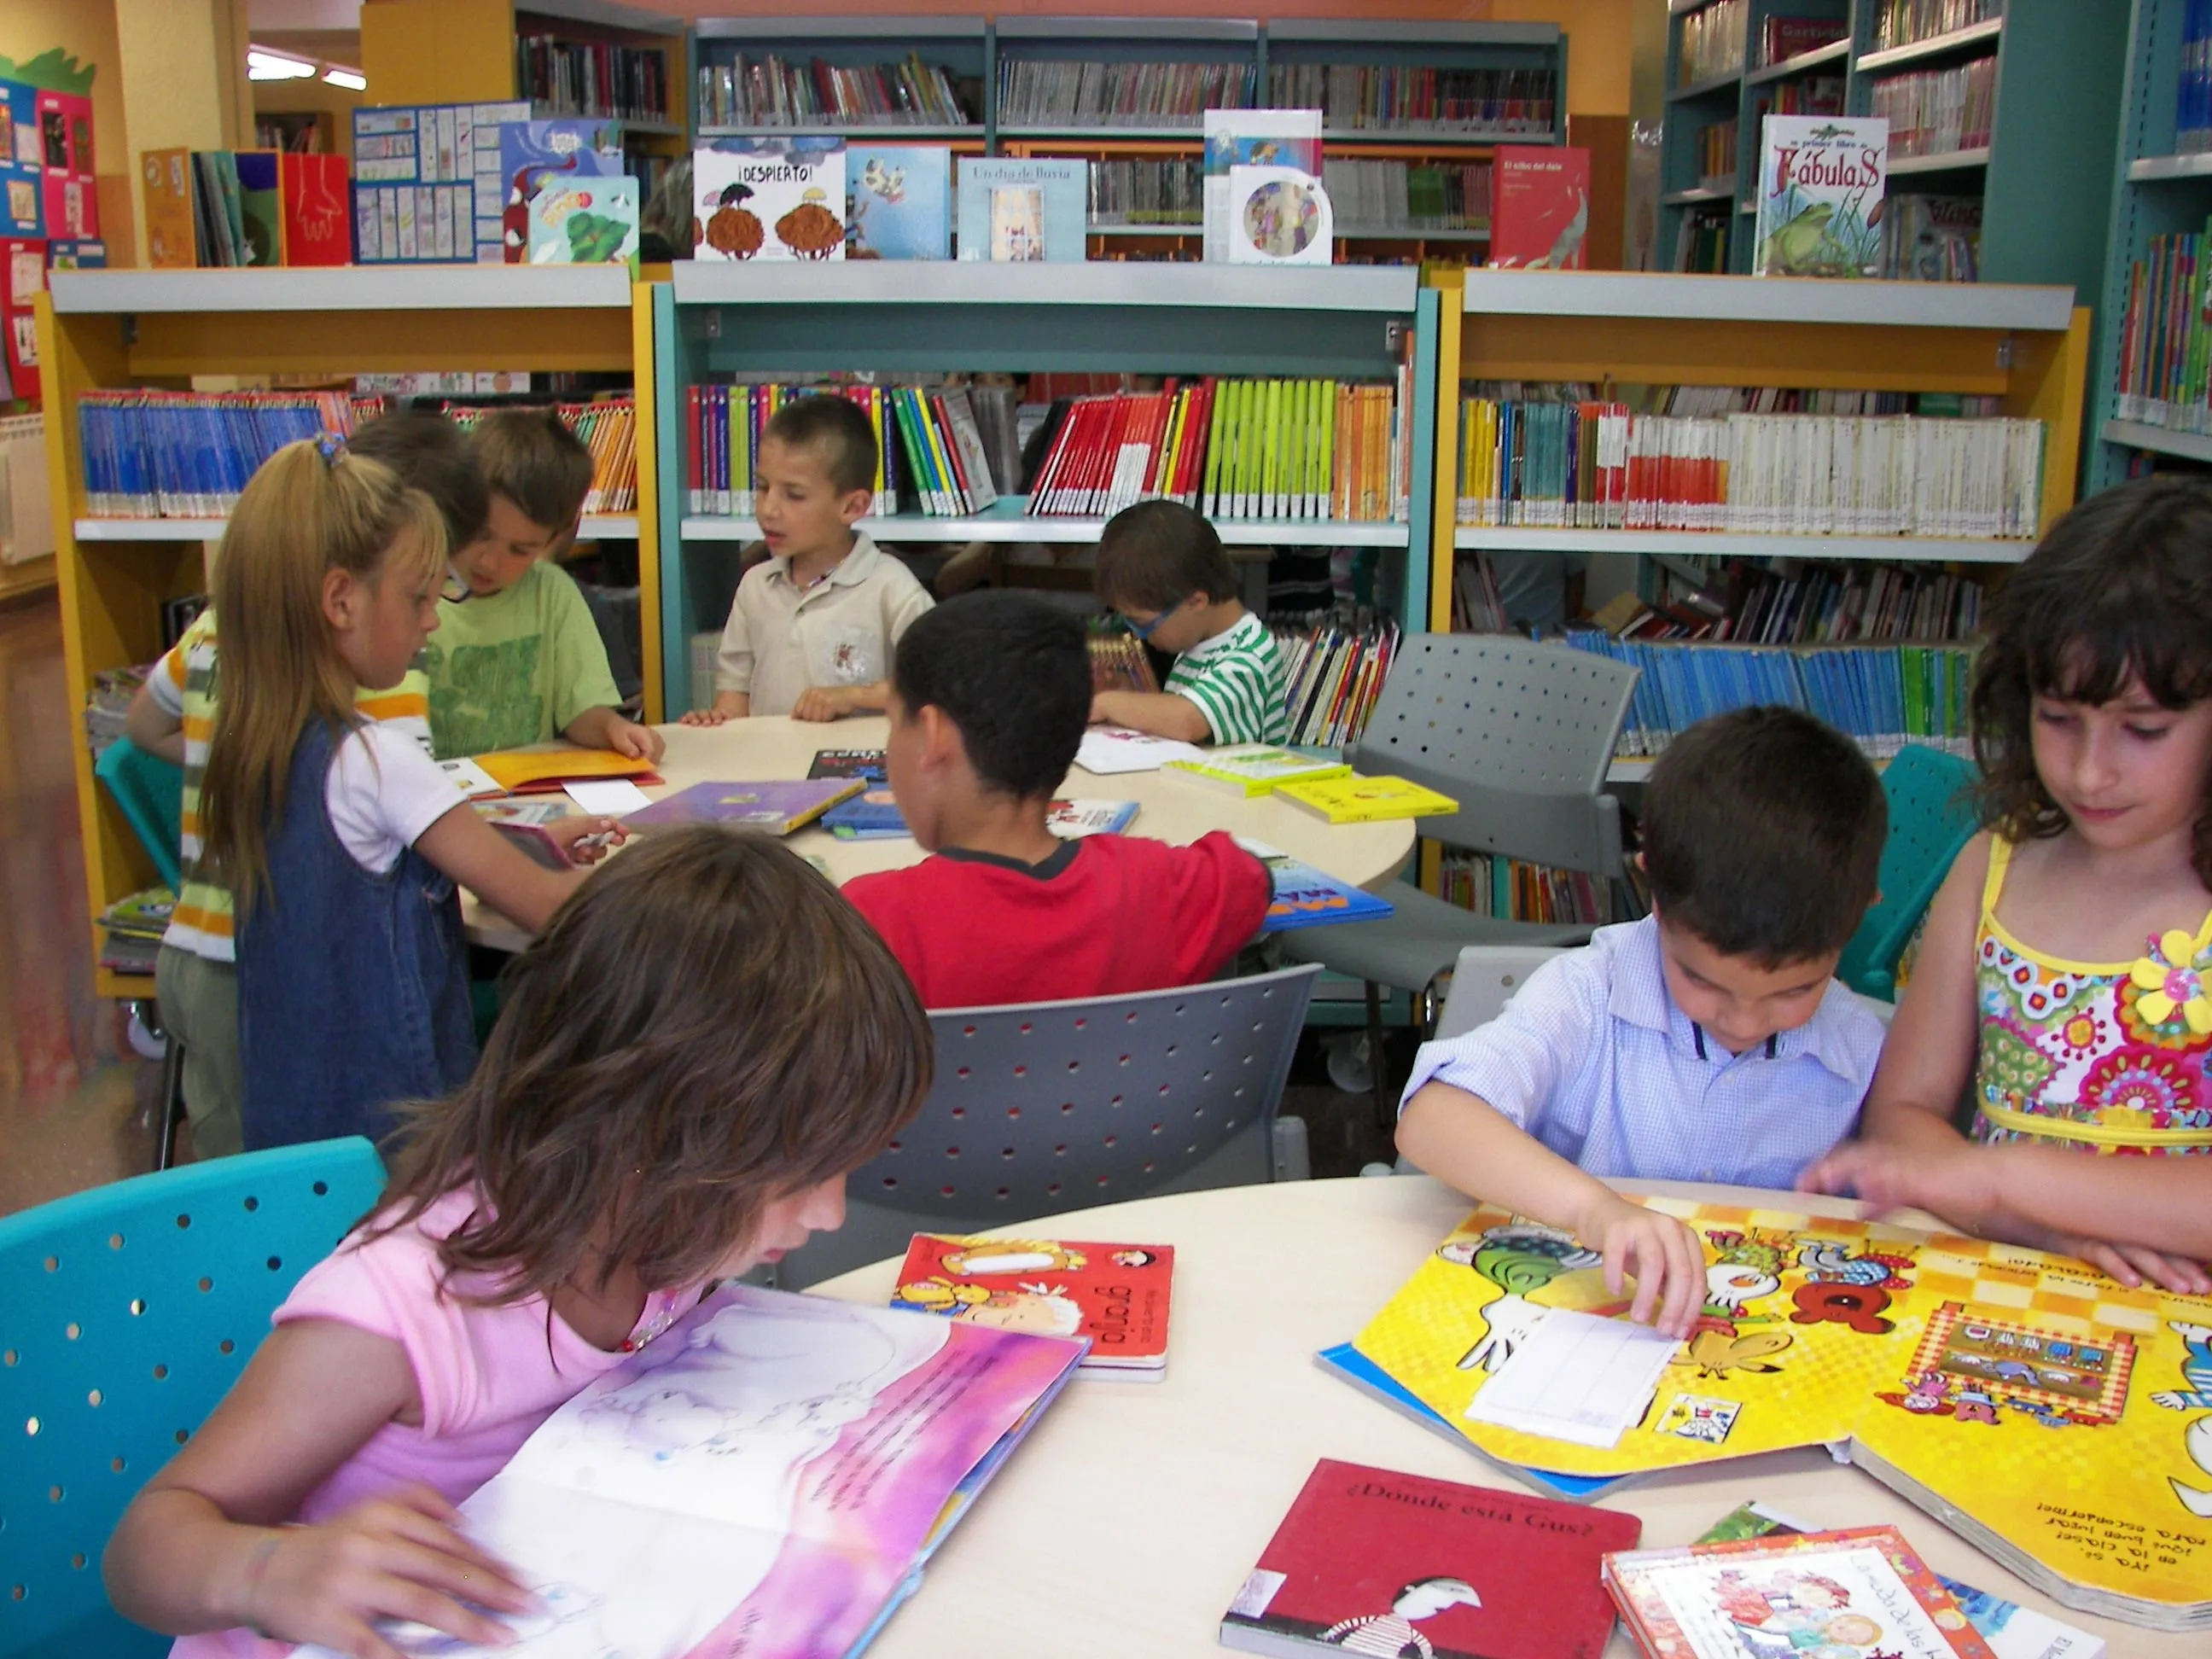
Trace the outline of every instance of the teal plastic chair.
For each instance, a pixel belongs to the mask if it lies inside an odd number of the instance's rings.
[[[161,881],[174,890],[180,884],[180,836],[182,768],[138,748],[127,738],[119,738],[104,750],[95,764],[95,774],[109,791],[155,864]]]
[[[1837,975],[1851,989],[1887,1002],[1894,1000],[1896,971],[1905,946],[1959,853],[1978,827],[1970,792],[1978,774],[1971,761],[1923,745],[1906,745],[1890,761],[1882,775],[1890,821],[1878,879],[1881,894],[1843,952]]]
[[[100,1557],[127,1503],[210,1413],[257,1347],[274,1307],[377,1201],[386,1175],[371,1143],[355,1138],[270,1150],[129,1179],[0,1218],[0,1653],[22,1659],[157,1659],[172,1640],[127,1622],[106,1601]]]

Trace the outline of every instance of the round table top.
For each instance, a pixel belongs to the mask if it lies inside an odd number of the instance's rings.
[[[1269,796],[1249,799],[1157,771],[1098,776],[1077,768],[1071,770],[1060,793],[1067,799],[1139,802],[1139,811],[1128,832],[1182,845],[1213,830],[1224,830],[1267,843],[1313,866],[1362,888],[1378,888],[1395,876],[1410,857],[1414,836],[1412,819],[1336,826]],[[805,779],[817,750],[884,748],[889,721],[880,715],[808,723],[778,716],[733,720],[718,727],[659,726],[668,748],[657,769],[666,783],[645,790],[655,799],[700,783]],[[908,866],[926,856],[911,837],[853,842],[810,826],[786,838],[793,852],[820,859],[840,885],[854,876]],[[522,931],[471,896],[464,900],[464,920],[474,943],[518,951],[528,939]]]
[[[1425,1176],[1257,1185],[1115,1204],[1000,1231],[1174,1246],[1177,1253],[1167,1375],[1157,1384],[1074,1378],[926,1568],[922,1585],[871,1648],[872,1659],[969,1659],[975,1653],[1024,1651],[1099,1658],[1219,1655],[1218,1622],[1314,1466],[1323,1456],[1478,1486],[1517,1486],[1501,1469],[1355,1390],[1313,1363],[1316,1352],[1353,1337],[1470,1208],[1470,1201]],[[1711,1470],[1659,1475],[1606,1496],[1601,1505],[1644,1517],[1643,1547],[1687,1544],[1736,1504],[1755,1498],[1820,1527],[1895,1524],[1935,1570],[2104,1636],[2115,1659],[2202,1654],[2204,1637],[2155,1633],[2059,1607],[1865,1474],[1813,1449],[1747,1458]],[[1624,1188],[1815,1213],[1859,1214],[1850,1200],[1649,1182]],[[897,1261],[865,1267],[814,1287],[819,1294],[883,1305],[891,1298]],[[1635,1647],[1617,1626],[1607,1659],[1632,1659]]]

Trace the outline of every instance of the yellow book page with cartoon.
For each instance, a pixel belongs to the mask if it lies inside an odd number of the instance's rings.
[[[1700,1237],[1709,1265],[1707,1302],[1638,1421],[1610,1449],[1584,1446],[1467,1419],[1474,1398],[1551,1309],[1623,1315],[1628,1297],[1607,1293],[1601,1260],[1567,1235],[1486,1206],[1467,1217],[1358,1337],[1354,1346],[1491,1456],[1522,1467],[1601,1478],[1680,1468],[1783,1449],[1850,1442],[1854,1457],[1911,1497],[1916,1484],[2073,1583],[2148,1602],[2183,1605],[2212,1601],[2212,1298],[2124,1289],[2087,1264],[2014,1246],[1872,1223],[1650,1197],[1640,1201],[1686,1221]]]

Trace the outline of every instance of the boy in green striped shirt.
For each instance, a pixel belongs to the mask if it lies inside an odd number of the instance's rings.
[[[1138,503],[1116,514],[1104,527],[1097,555],[1096,587],[1100,599],[1121,616],[1139,639],[1176,657],[1162,693],[1107,690],[1094,694],[1091,719],[1193,743],[1282,743],[1287,736],[1285,666],[1266,626],[1240,602],[1235,573],[1212,527],[1204,516],[1178,502],[1157,498]]]

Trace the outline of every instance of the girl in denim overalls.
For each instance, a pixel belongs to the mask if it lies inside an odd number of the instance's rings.
[[[223,619],[216,669],[220,694],[203,787],[203,855],[235,894],[244,1145],[252,1149],[349,1134],[383,1135],[396,1102],[438,1095],[465,1080],[476,1058],[457,880],[529,929],[541,928],[584,873],[544,868],[489,828],[412,738],[361,717],[354,694],[398,684],[436,625],[436,601],[448,578],[444,523],[428,496],[330,438],[287,445],[250,479],[228,521],[214,572],[214,601]],[[562,847],[611,827],[603,820],[569,817],[552,828]]]

